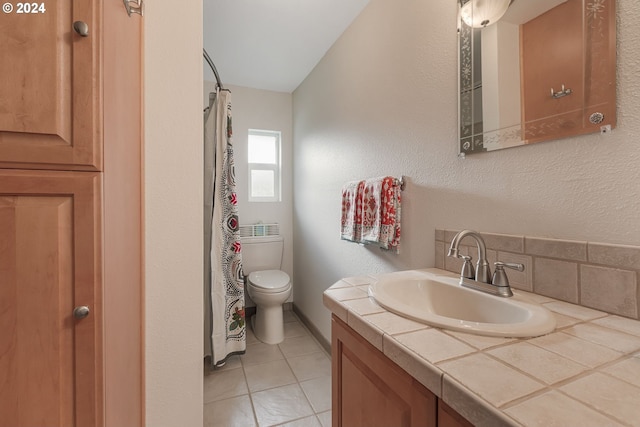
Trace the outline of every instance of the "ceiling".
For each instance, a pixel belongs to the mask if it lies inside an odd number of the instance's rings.
[[[204,47],[215,64],[223,83],[288,93],[293,92],[306,77],[333,44],[367,4],[370,0],[203,0]],[[205,67],[204,79],[214,81],[214,75],[204,61]]]

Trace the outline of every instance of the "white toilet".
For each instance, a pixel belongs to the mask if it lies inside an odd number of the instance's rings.
[[[291,294],[292,288],[290,278],[287,274],[279,269],[281,265],[284,244],[282,236],[266,236],[262,237],[241,237],[242,247],[243,271],[247,280],[247,292],[256,305],[256,314],[252,319],[252,324],[255,335],[260,341],[269,344],[277,344],[283,341],[284,337],[283,316],[283,304]]]

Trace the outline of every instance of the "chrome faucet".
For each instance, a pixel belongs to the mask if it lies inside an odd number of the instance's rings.
[[[479,233],[471,230],[462,230],[453,239],[447,256],[460,257],[458,248],[461,240],[468,236],[475,239],[478,252],[478,258],[476,268],[475,280],[484,283],[491,283],[491,273],[489,265],[486,259],[486,246],[483,239]]]
[[[524,271],[524,264],[496,262],[496,270],[492,277],[489,264],[486,259],[486,246],[483,238],[478,232],[470,230],[463,230],[456,234],[453,239],[448,252],[448,256],[462,258],[464,262],[462,268],[460,281],[460,285],[477,290],[504,297],[508,297],[513,296],[504,267],[515,269],[519,271]],[[478,259],[475,272],[471,263],[471,257],[458,254],[460,242],[466,237],[471,237],[475,240],[478,251]]]

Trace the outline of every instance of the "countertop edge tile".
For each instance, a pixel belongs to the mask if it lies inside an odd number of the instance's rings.
[[[348,288],[353,287],[353,285],[345,280],[346,279],[342,279],[338,281],[329,288],[326,290],[331,289],[337,289]]]
[[[341,280],[353,286],[361,286],[370,284],[373,280],[372,277],[368,276],[356,276],[352,277],[344,278]]]
[[[383,331],[371,323],[367,321],[361,316],[350,309],[347,314],[347,325],[350,327],[375,347],[382,352],[383,350],[383,339],[384,331]]]
[[[325,292],[323,295],[323,303],[327,309],[328,309],[339,318],[347,324],[348,319],[347,317],[348,309],[345,305],[330,296]]]
[[[444,373],[442,383],[442,395],[441,399],[448,405],[455,410],[469,421],[476,427],[518,427],[522,425],[498,409],[494,407],[479,396],[470,391],[448,374]]]
[[[392,336],[385,334],[383,337],[383,353],[394,362],[437,396],[442,397],[442,371],[422,358],[414,352],[400,343]]]

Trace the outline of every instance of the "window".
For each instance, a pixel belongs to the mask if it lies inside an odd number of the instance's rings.
[[[280,187],[281,175],[280,161],[281,133],[276,131],[251,130],[251,128],[248,133],[248,160],[249,182],[249,202],[270,202],[281,201]]]

